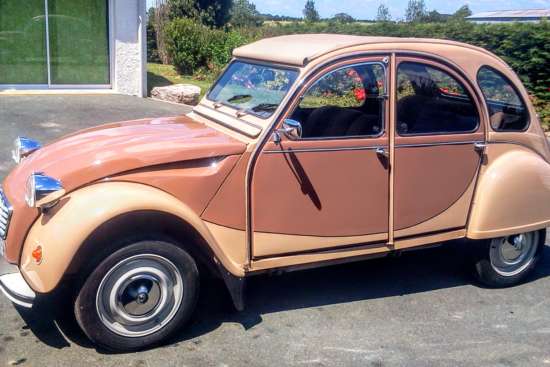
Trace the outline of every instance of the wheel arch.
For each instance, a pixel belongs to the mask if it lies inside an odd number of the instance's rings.
[[[40,293],[49,293],[58,286],[65,274],[81,272],[83,263],[90,260],[91,253],[96,255],[102,250],[97,248],[99,241],[119,232],[126,234],[132,230],[131,219],[139,219],[141,225],[150,225],[154,230],[164,229],[166,237],[173,236],[175,241],[179,242],[189,236],[193,237],[192,244],[187,241],[182,241],[199,260],[211,270],[219,270],[226,277],[242,278],[245,274],[242,265],[222,249],[199,216],[183,203],[169,194],[158,189],[142,184],[123,182],[102,182],[79,189],[64,197],[57,206],[43,213],[32,226],[24,243],[20,265],[21,271],[31,288]],[[32,258],[32,251],[38,246],[42,246],[43,260],[39,265]],[[112,250],[107,247],[103,251],[108,253]]]
[[[550,202],[550,164],[542,157],[530,148],[514,143],[489,143],[487,149],[479,178],[467,228],[467,237],[473,239],[486,239],[511,235],[543,229],[550,225],[550,206],[546,203]]]
[[[83,272],[88,273],[103,259],[111,253],[122,247],[126,239],[132,240],[163,239],[180,247],[189,253],[197,262],[201,269],[207,269],[211,275],[219,275],[219,268],[214,260],[215,256],[206,242],[193,226],[183,219],[168,212],[148,210],[143,210],[125,213],[110,219],[97,227],[83,242],[70,262],[64,275],[78,275]],[[145,230],[136,233],[136,228],[144,228]],[[102,242],[109,245],[101,246]]]

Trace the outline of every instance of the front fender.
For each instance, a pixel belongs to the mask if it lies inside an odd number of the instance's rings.
[[[494,238],[546,228],[550,225],[550,164],[539,155],[528,148],[516,144],[506,143],[488,144],[484,165],[481,171],[471,212],[467,233],[467,238],[478,239]]]
[[[244,276],[242,261],[238,256],[230,257],[218,244],[205,224],[196,213],[185,204],[166,192],[141,184],[122,182],[104,182],[82,188],[64,197],[56,207],[40,216],[31,228],[24,244],[20,266],[22,274],[33,289],[40,293],[48,293],[58,285],[80,247],[89,236],[101,225],[114,218],[127,213],[138,211],[155,211],[168,213],[178,217],[193,227],[202,237],[211,249],[215,256],[228,272],[238,277]],[[42,246],[43,260],[39,265],[32,259],[32,252],[38,246]]]

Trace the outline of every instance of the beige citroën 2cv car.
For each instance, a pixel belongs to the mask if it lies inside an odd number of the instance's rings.
[[[263,272],[284,271],[382,256],[394,252],[466,238],[463,251],[473,251],[472,270],[483,284],[494,287],[512,286],[525,279],[541,257],[545,243],[545,229],[550,223],[550,150],[536,113],[520,80],[505,62],[484,49],[445,40],[323,35],[287,36],[262,40],[235,50],[234,58],[199,105],[186,116],[113,123],[81,131],[45,146],[26,138],[17,138],[13,154],[18,165],[5,180],[0,191],[0,253],[12,270],[0,277],[0,287],[14,303],[31,308],[37,294],[46,295],[68,283],[73,292],[75,317],[88,337],[102,347],[114,350],[135,350],[160,343],[192,317],[199,290],[199,278],[210,272],[224,279],[237,309],[243,309],[246,278]]]

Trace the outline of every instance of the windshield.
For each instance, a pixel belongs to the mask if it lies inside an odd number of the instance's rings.
[[[256,115],[261,118],[269,118],[275,111],[295,81],[298,75],[296,70],[280,68],[237,61],[232,63],[208,94],[208,99],[225,104],[240,110]]]

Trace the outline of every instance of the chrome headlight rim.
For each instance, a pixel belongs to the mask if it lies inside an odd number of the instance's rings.
[[[14,142],[14,147],[12,151],[12,157],[15,163],[19,164],[25,158],[42,147],[42,146],[38,141],[24,137],[17,137]]]
[[[32,173],[28,178],[26,182],[25,199],[25,201],[30,208],[35,207],[36,199],[35,193],[36,181],[35,179],[36,173]]]
[[[41,172],[35,172],[28,177],[26,184],[25,200],[28,206],[32,208],[48,209],[56,205],[65,194],[65,190],[60,180],[55,179],[55,178],[48,176]]]

